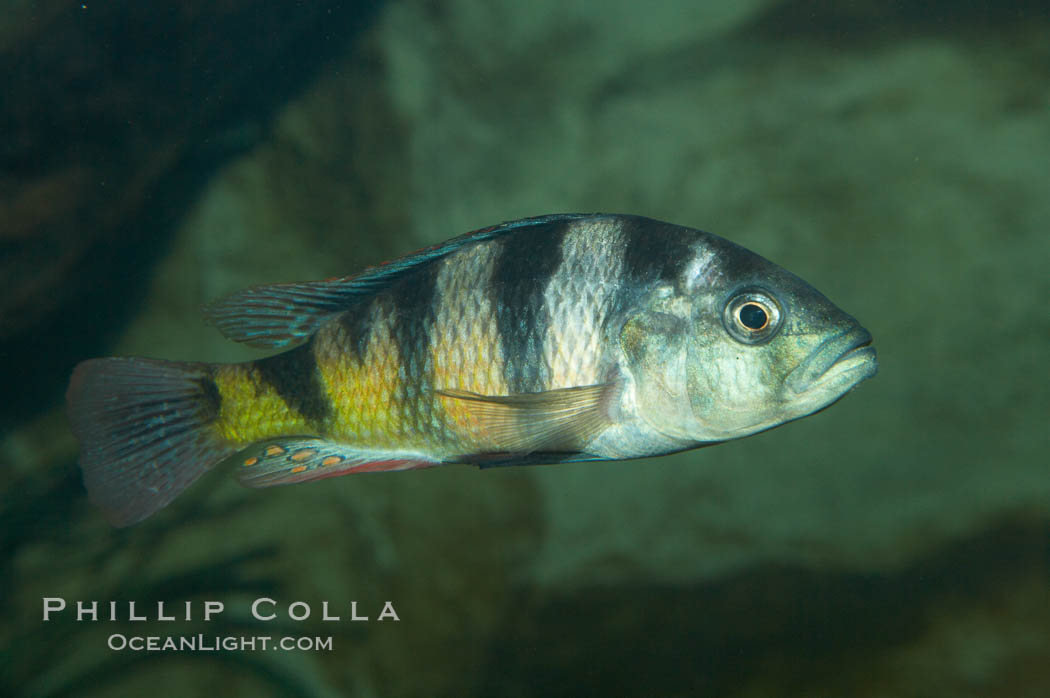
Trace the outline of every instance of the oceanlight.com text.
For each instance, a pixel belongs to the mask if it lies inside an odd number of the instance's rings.
[[[212,652],[225,651],[229,652],[274,651],[333,651],[333,637],[286,636],[277,638],[269,636],[219,636],[202,634],[190,635],[152,636],[128,635],[114,633],[108,637],[107,646],[114,651],[151,652]]]

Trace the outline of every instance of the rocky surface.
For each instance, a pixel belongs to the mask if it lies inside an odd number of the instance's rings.
[[[120,272],[138,278],[141,309],[104,351],[181,359],[234,360],[258,356],[199,323],[199,303],[248,284],[336,275],[498,220],[564,210],[630,211],[707,229],[733,239],[798,273],[864,322],[876,338],[882,373],[826,413],[744,441],[660,460],[477,472],[466,467],[334,480],[312,486],[247,492],[216,472],[167,510],[139,527],[114,532],[91,510],[77,482],[72,443],[57,413],[45,414],[3,437],[5,619],[11,693],[57,695],[90,683],[99,695],[127,695],[170,684],[186,696],[204,687],[264,695],[854,695],[1037,696],[1047,694],[1050,486],[1046,462],[1046,314],[1032,311],[1047,294],[1045,164],[1050,158],[1047,17],[1033,4],[1014,12],[937,5],[929,16],[879,3],[668,3],[655,9],[628,2],[485,3],[409,0],[386,6],[357,46],[283,108],[256,145],[222,169],[182,213],[159,263]],[[178,632],[333,635],[332,653],[134,656],[104,650],[110,626],[38,623],[40,596],[109,599],[224,599],[232,610],[220,624],[179,626]],[[243,603],[260,595],[291,601],[395,601],[399,624],[252,623]]]
[[[734,4],[734,16],[708,24],[702,16],[676,15],[673,31],[660,13],[632,15],[627,4],[576,31],[539,30],[490,8],[483,22],[515,27],[498,53],[488,42],[462,36],[479,22],[466,3],[448,2],[438,20],[412,3],[391,8],[383,35],[392,61],[391,90],[409,135],[414,219],[424,231],[449,220],[467,229],[498,218],[565,209],[639,212],[707,229],[734,239],[805,277],[872,329],[883,372],[828,413],[746,441],[661,460],[616,464],[580,464],[536,471],[548,536],[532,569],[534,581],[554,587],[621,583],[640,576],[682,583],[764,560],[846,569],[890,569],[1014,510],[1050,511],[1050,483],[1040,438],[1049,398],[1030,381],[1045,353],[1045,317],[1037,321],[1021,298],[1042,297],[1050,282],[1041,270],[1050,205],[1043,193],[1050,128],[1045,46],[1035,23],[985,9],[935,19],[864,5],[845,11],[829,4],[815,21],[803,4]],[[558,3],[548,26],[566,27],[578,5]],[[976,19],[998,29],[977,36]]]
[[[66,374],[76,358],[69,346],[98,347],[137,310],[133,303],[184,211],[219,166],[258,144],[275,112],[355,36],[355,30],[370,18],[375,2],[293,5],[240,2],[71,3],[46,0],[5,3],[0,22],[0,115],[4,135],[0,147],[0,353],[33,368],[0,388],[23,395],[17,409],[0,406],[0,424],[19,419],[23,411],[36,411],[60,394],[61,385],[49,377]]]

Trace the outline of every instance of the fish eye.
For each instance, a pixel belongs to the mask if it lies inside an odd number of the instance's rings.
[[[769,341],[779,329],[782,323],[782,313],[780,304],[773,295],[763,290],[751,288],[735,293],[726,303],[723,314],[723,323],[726,329],[734,339],[746,344],[757,345]]]

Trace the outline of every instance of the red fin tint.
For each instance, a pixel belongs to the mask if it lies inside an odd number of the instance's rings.
[[[238,480],[244,485],[250,487],[265,487],[303,482],[349,474],[368,472],[384,472],[415,469],[441,464],[417,454],[382,451],[363,451],[347,445],[309,437],[298,437],[263,441],[242,452],[239,458]]]

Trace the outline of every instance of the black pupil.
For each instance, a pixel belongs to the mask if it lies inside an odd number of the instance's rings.
[[[739,312],[739,318],[742,324],[749,329],[756,330],[762,329],[767,323],[768,319],[766,312],[759,306],[753,303],[749,303],[742,306]]]

